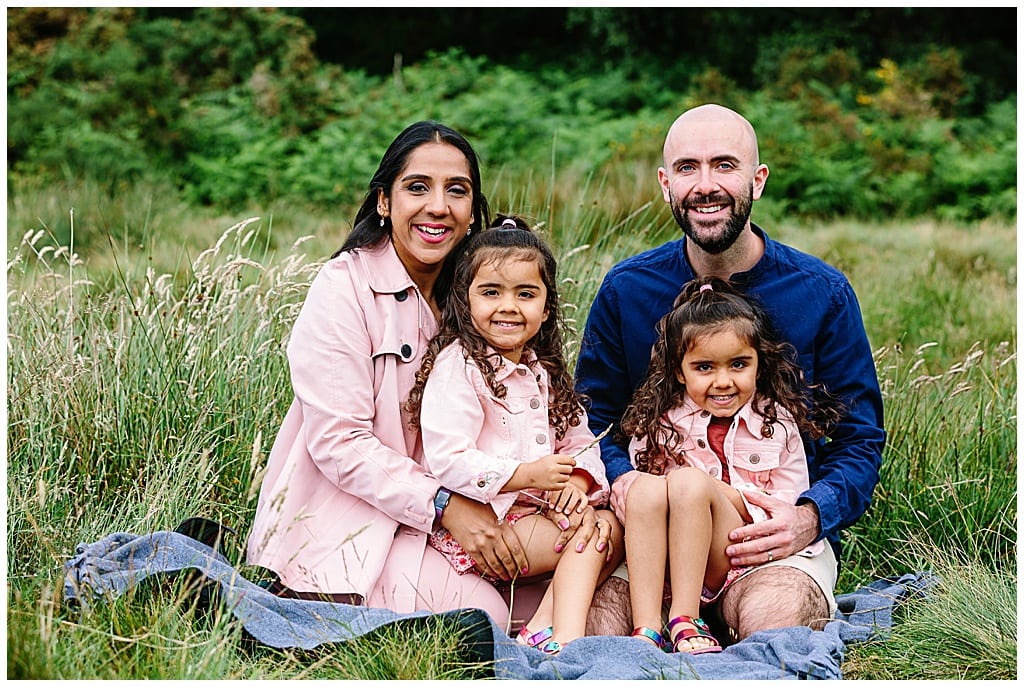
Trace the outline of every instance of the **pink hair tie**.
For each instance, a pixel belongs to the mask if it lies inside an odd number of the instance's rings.
[[[711,284],[705,284],[700,287],[699,292],[709,291],[713,291],[713,288]]]

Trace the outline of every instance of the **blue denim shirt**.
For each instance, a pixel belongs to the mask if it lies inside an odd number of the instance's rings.
[[[855,522],[866,511],[878,479],[885,439],[882,400],[873,358],[854,291],[843,273],[817,258],[771,240],[760,227],[752,228],[765,242],[764,255],[750,271],[731,275],[732,282],[762,301],[782,337],[794,345],[808,382],[822,383],[847,404],[848,414],[826,440],[805,441],[811,487],[798,498],[798,502],[814,501],[820,517],[820,538],[827,537],[838,551],[839,531]],[[624,260],[608,272],[589,311],[576,368],[577,389],[590,398],[589,422],[595,433],[620,420],[633,392],[645,376],[656,337],[655,324],[668,311],[684,284],[696,277],[684,253],[685,237]],[[610,483],[632,468],[625,444],[612,433],[601,442],[601,453]]]

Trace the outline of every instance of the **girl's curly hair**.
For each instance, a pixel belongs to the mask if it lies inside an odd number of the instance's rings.
[[[808,383],[798,362],[795,347],[779,338],[764,307],[726,281],[715,276],[690,281],[676,299],[672,310],[660,320],[657,326],[658,336],[647,375],[635,392],[622,420],[620,432],[623,438],[647,438],[646,445],[636,456],[637,469],[647,472],[656,471],[664,457],[678,455],[683,438],[667,419],[666,414],[683,403],[686,389],[677,377],[685,353],[702,337],[728,330],[733,332],[757,352],[757,374],[753,408],[766,419],[761,431],[764,437],[772,437],[780,406],[790,413],[800,431],[815,439],[826,435],[846,411],[845,405],[821,385]]]
[[[479,268],[486,263],[510,260],[531,260],[536,262],[547,291],[545,306],[549,315],[528,345],[548,375],[552,397],[549,403],[549,422],[560,440],[570,426],[578,426],[582,420],[584,398],[575,390],[572,377],[567,369],[563,354],[563,333],[566,329],[559,305],[557,286],[557,263],[550,249],[521,217],[499,215],[491,228],[469,238],[455,270],[453,284],[442,313],[439,331],[429,343],[405,407],[410,414],[412,427],[418,427],[424,387],[439,353],[456,340],[460,341],[467,362],[471,359],[481,372],[496,397],[504,398],[507,392],[506,386],[495,380],[495,372],[503,363],[500,355],[494,353],[472,323],[469,300],[469,288]]]

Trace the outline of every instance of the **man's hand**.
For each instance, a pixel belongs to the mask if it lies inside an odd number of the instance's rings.
[[[508,581],[528,572],[529,564],[524,550],[513,528],[506,523],[499,522],[490,506],[453,493],[443,513],[441,524],[446,528],[473,559],[481,572]]]
[[[750,503],[764,509],[770,518],[766,521],[745,525],[730,532],[729,538],[732,543],[725,549],[732,566],[759,565],[770,561],[784,558],[804,549],[816,539],[820,530],[820,522],[816,507],[812,502],[797,505],[757,492],[744,492]]]
[[[611,485],[609,505],[620,522],[625,522],[626,510],[626,495],[631,485],[642,473],[637,470],[631,470],[618,477]]]

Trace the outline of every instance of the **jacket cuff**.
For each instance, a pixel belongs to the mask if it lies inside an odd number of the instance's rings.
[[[813,502],[817,509],[819,517],[819,532],[814,541],[818,541],[838,532],[840,518],[837,495],[831,486],[819,481],[801,494],[796,503],[798,505],[807,501]]]
[[[606,474],[609,484],[613,483],[620,476],[630,471],[634,470],[634,467],[627,457],[621,457],[615,456],[605,461]]]

